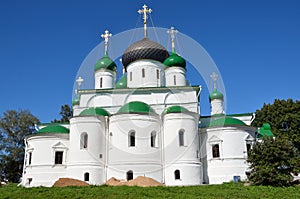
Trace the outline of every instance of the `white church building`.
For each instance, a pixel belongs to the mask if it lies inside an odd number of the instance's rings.
[[[105,40],[105,54],[94,66],[94,88],[88,89],[78,89],[76,97],[72,102],[73,108],[73,116],[68,124],[52,124],[44,127],[34,134],[27,136],[25,140],[25,156],[23,174],[21,185],[26,187],[45,186],[51,186],[60,178],[71,178],[81,180],[93,185],[101,185],[113,177],[124,180],[130,180],[139,176],[149,177],[168,186],[212,184],[218,184],[238,179],[245,180],[249,166],[246,161],[248,151],[254,142],[256,128],[250,126],[255,116],[251,114],[226,115],[223,108],[224,97],[222,93],[218,91],[216,83],[209,97],[211,108],[211,116],[200,117],[199,97],[201,92],[201,87],[188,85],[186,77],[186,60],[176,53],[174,45],[174,35],[171,28],[172,48],[170,52],[160,44],[150,40],[147,36],[147,13],[152,11],[145,6],[139,12],[144,16],[144,38],[130,45],[122,55],[122,63],[125,70],[123,75],[116,83],[116,63],[109,57],[108,46],[110,34],[107,30],[102,36]],[[212,74],[213,80],[216,82],[216,74]],[[78,82],[83,81],[79,77]]]

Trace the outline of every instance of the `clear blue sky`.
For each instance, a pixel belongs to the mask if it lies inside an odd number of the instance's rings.
[[[299,100],[300,96],[300,4],[300,0],[256,0],[248,1],[234,0],[198,1],[193,0],[177,1],[172,0],[157,1],[117,0],[103,1],[39,0],[18,1],[14,0],[1,0],[0,5],[0,52],[1,76],[0,113],[10,109],[28,109],[44,123],[59,117],[58,113],[62,104],[71,104],[73,83],[77,72],[83,60],[92,49],[102,41],[99,35],[107,28],[115,34],[136,27],[138,16],[136,11],[145,3],[155,11],[151,15],[155,26],[167,28],[173,25],[183,33],[198,41],[206,50],[215,62],[219,69],[226,87],[227,101],[227,113],[239,113],[252,112],[261,108],[264,102],[272,103],[275,98],[284,99],[291,98]],[[201,97],[203,103],[202,114],[208,116],[209,110],[206,89]]]

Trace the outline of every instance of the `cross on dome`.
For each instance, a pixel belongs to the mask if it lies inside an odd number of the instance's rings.
[[[152,9],[147,9],[147,5],[144,4],[142,8],[144,8],[137,11],[139,14],[143,14],[144,26],[144,36],[146,39],[147,35],[147,13],[149,13],[149,15],[152,11]]]
[[[106,30],[105,30],[104,34],[101,34],[101,37],[104,39],[105,43],[105,55],[107,55],[108,49],[108,42],[110,37],[112,37],[112,34],[108,32],[110,31]]]
[[[172,52],[175,52],[175,34],[178,33],[178,30],[175,30],[174,27],[171,27],[170,30],[167,31],[167,33],[171,35],[172,50]]]
[[[214,83],[214,89],[216,89],[216,83],[218,78],[218,74],[214,72],[210,75],[210,76]]]

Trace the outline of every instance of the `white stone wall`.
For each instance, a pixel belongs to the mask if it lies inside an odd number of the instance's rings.
[[[223,100],[219,99],[214,99],[212,100],[211,101],[211,115],[220,114],[224,114],[225,112],[223,106]]]
[[[31,136],[26,139],[27,142],[25,150],[25,163],[24,172],[21,184],[26,187],[44,186],[49,187],[53,185],[55,181],[62,177],[64,177],[66,173],[67,159],[68,154],[67,153],[69,144],[68,135],[66,134],[40,134]],[[63,159],[62,164],[55,164],[55,151],[63,151]],[[31,164],[29,164],[29,153],[32,153]]]
[[[116,73],[114,71],[108,70],[103,70],[103,69],[95,72],[95,89],[103,89],[114,88],[115,86],[116,77]],[[102,79],[102,84],[101,81],[101,77]]]
[[[169,68],[165,69],[165,72],[166,86],[186,86],[186,73],[185,69],[181,67],[177,67],[173,66],[174,67],[167,67]]]

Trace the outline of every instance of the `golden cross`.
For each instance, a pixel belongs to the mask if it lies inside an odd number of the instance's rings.
[[[147,7],[144,3],[143,9],[138,10],[139,15],[140,14],[143,14],[144,26],[144,36],[146,39],[147,35],[147,13],[151,13],[152,11],[152,9],[147,9]]]

